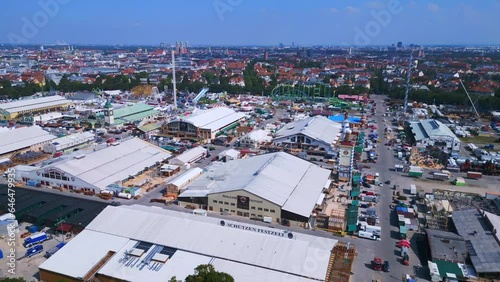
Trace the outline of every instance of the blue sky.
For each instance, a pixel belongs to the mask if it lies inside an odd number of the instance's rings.
[[[293,42],[302,46],[315,44],[330,45],[385,45],[401,41],[405,44],[500,44],[500,0],[455,0],[451,1],[421,0],[313,0],[278,0],[274,1],[264,0],[158,0],[138,1],[134,0],[114,1],[92,0],[3,0],[1,5],[4,12],[0,20],[0,42],[45,43],[65,42],[75,44],[158,44],[162,41],[169,44],[183,40],[195,45],[275,45],[282,43],[289,45]]]

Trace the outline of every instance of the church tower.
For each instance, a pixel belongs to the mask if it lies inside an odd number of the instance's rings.
[[[109,100],[109,98],[104,106],[104,110],[105,122],[106,123],[110,125],[113,125],[114,123],[114,118],[113,107]]]

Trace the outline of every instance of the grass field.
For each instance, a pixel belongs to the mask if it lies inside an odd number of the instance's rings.
[[[496,138],[497,137],[475,136],[474,137],[470,137],[460,138],[460,140],[464,143],[473,143],[477,145],[478,144],[491,144],[495,142]]]

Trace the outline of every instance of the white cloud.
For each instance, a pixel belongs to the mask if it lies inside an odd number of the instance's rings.
[[[336,8],[330,8],[329,11],[333,13],[339,12],[338,11],[338,9]]]
[[[136,24],[135,22],[133,26],[136,27],[141,27],[142,25],[142,23],[140,22],[136,22]]]
[[[344,9],[349,13],[356,13],[360,12],[360,8],[355,7],[351,6],[348,6]]]
[[[433,12],[437,12],[441,9],[440,8],[438,4],[430,3],[427,7],[429,11]]]

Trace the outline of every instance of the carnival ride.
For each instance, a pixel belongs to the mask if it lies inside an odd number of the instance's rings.
[[[301,83],[288,82],[284,83],[281,83],[271,90],[271,98],[276,101],[287,100],[305,100],[311,102],[327,102],[336,108],[346,109],[355,108],[360,108],[359,104],[348,102],[340,99],[335,96],[335,90],[329,85],[321,82],[311,83]]]

